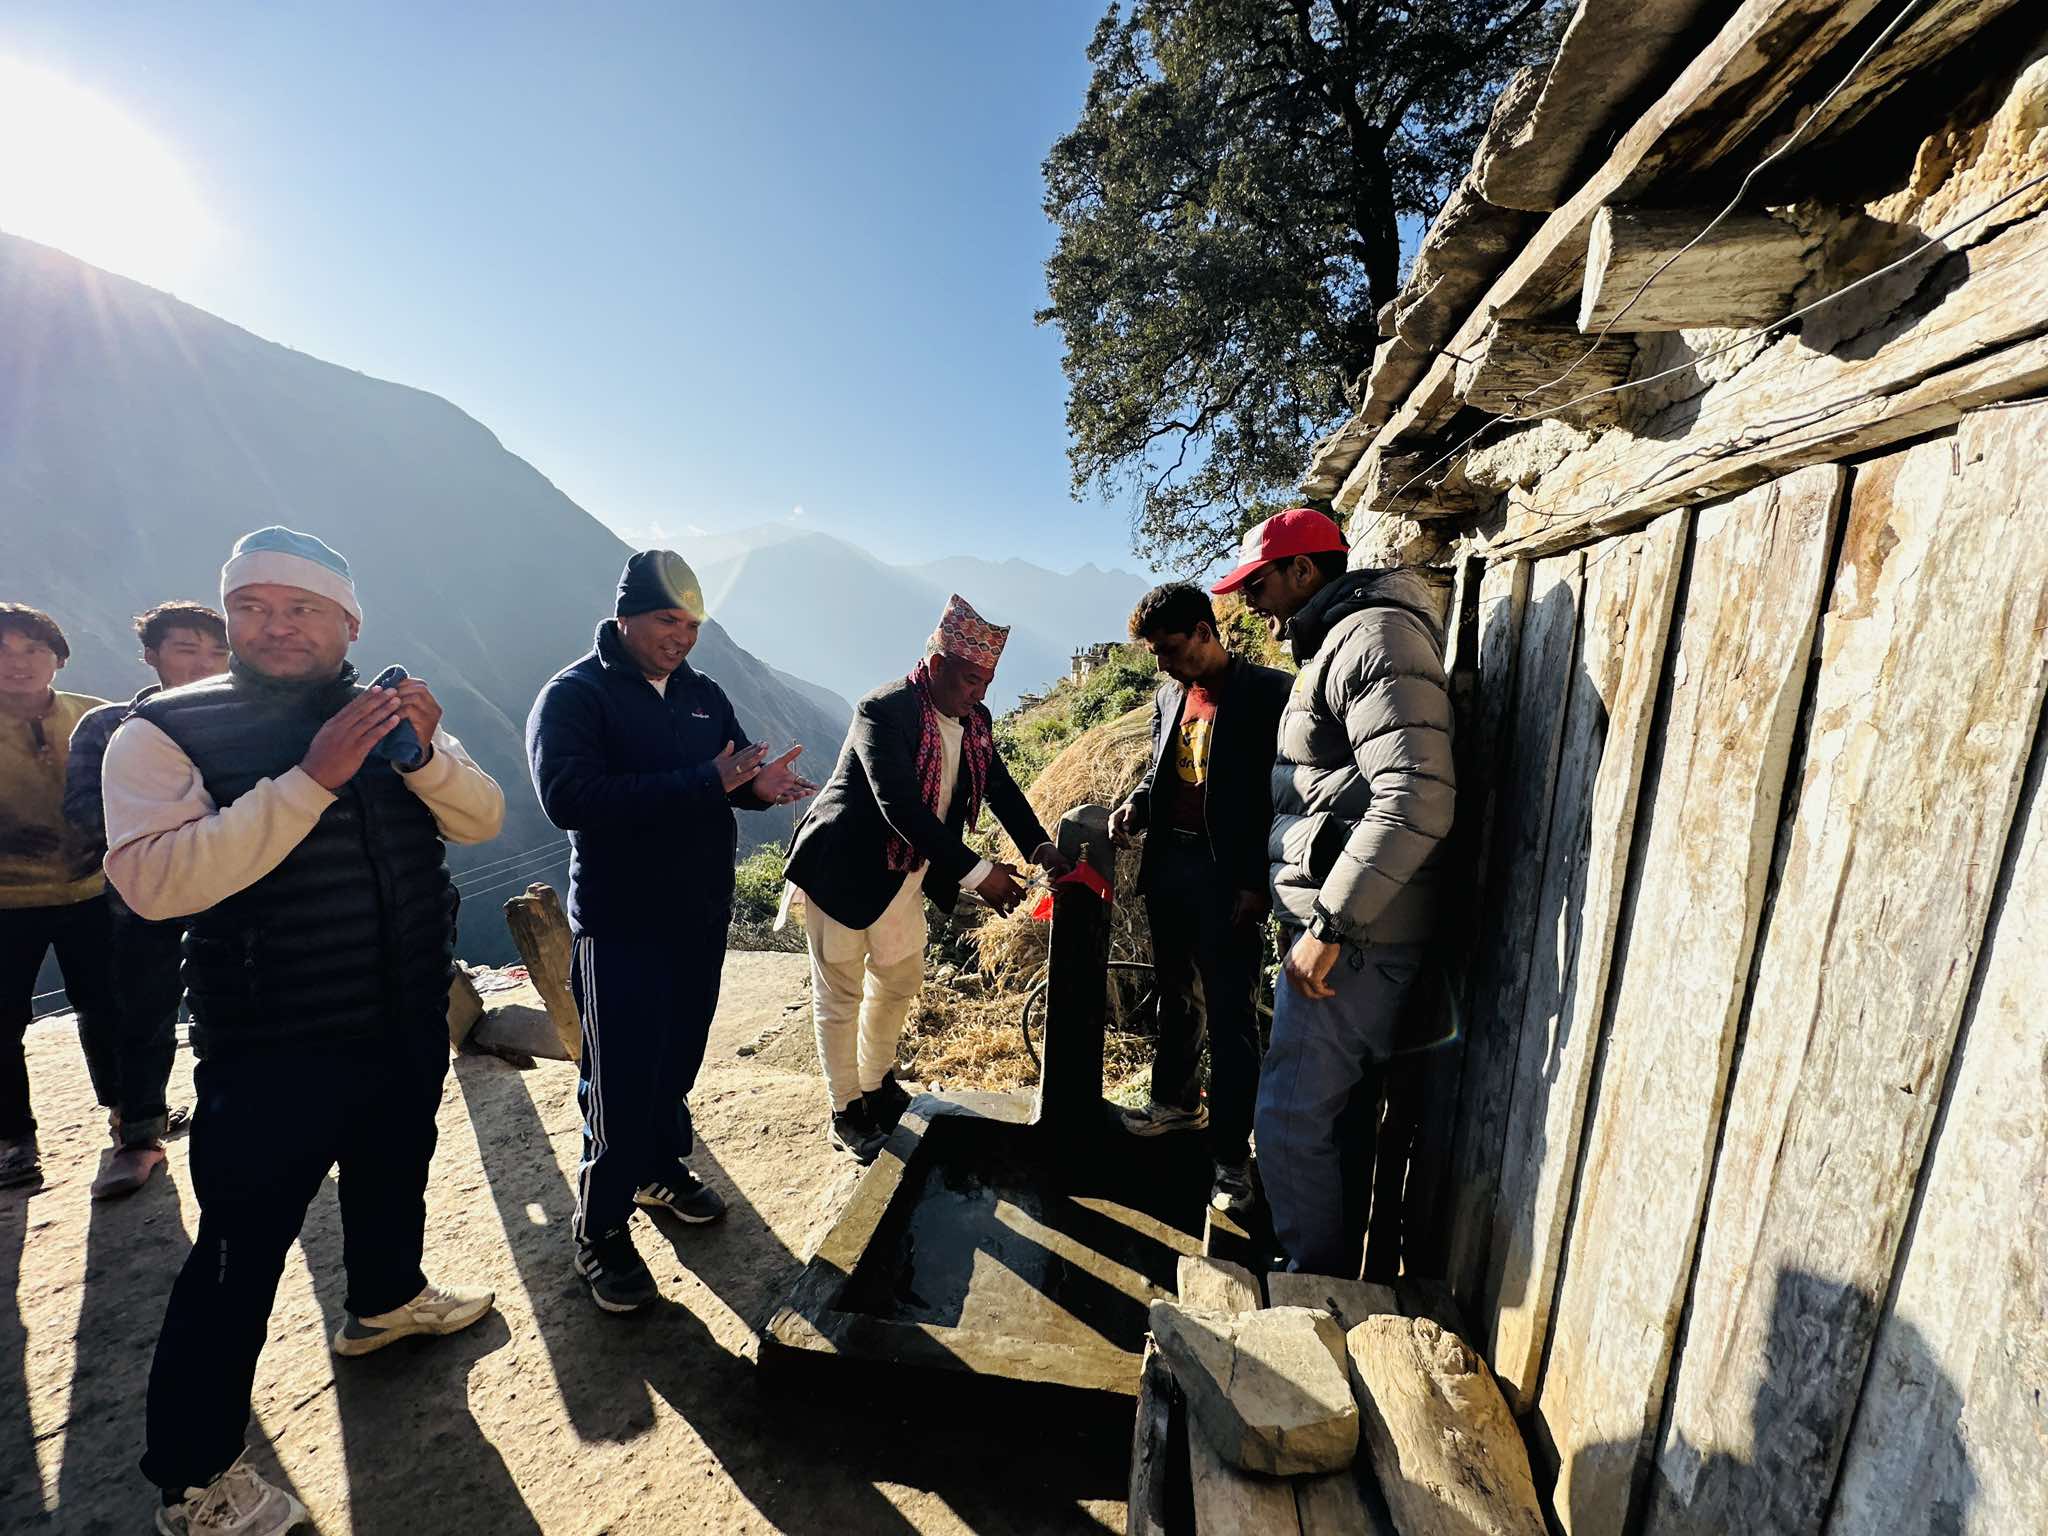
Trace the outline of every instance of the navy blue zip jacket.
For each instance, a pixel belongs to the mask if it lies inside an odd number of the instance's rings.
[[[546,683],[534,704],[525,729],[530,772],[543,810],[554,825],[569,832],[572,852],[568,908],[572,930],[579,936],[654,936],[670,932],[679,913],[700,917],[721,926],[729,922],[737,847],[735,808],[765,808],[747,785],[727,796],[714,760],[727,744],[743,750],[749,743],[722,688],[684,662],[659,693],[627,655],[613,619],[598,626],[595,649]]]

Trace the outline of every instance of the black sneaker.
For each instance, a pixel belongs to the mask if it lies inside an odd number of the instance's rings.
[[[727,1206],[723,1198],[700,1180],[680,1161],[669,1176],[641,1187],[636,1193],[635,1201],[638,1206],[668,1210],[684,1221],[694,1224],[714,1222],[726,1213]]]
[[[611,1313],[631,1313],[655,1299],[658,1293],[653,1277],[638,1254],[629,1234],[622,1227],[590,1241],[578,1243],[575,1261],[576,1272],[590,1285],[593,1298],[600,1308]]]
[[[844,1110],[834,1112],[829,1122],[828,1139],[832,1145],[854,1157],[856,1161],[864,1165],[872,1162],[886,1140],[886,1134],[876,1129],[869,1117],[864,1099],[856,1099]]]
[[[897,1083],[892,1069],[876,1089],[863,1092],[862,1099],[869,1123],[877,1130],[885,1134],[893,1130],[911,1101],[911,1096]]]
[[[1240,1218],[1251,1210],[1256,1201],[1247,1163],[1216,1163],[1210,1206],[1219,1213]]]

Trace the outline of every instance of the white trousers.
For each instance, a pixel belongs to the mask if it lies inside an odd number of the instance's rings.
[[[837,923],[807,902],[806,933],[811,970],[813,1020],[816,1045],[834,1111],[843,1110],[864,1092],[878,1088],[895,1064],[899,1039],[921,988],[924,960],[922,942],[894,960],[877,962],[872,941],[874,930],[853,930]]]

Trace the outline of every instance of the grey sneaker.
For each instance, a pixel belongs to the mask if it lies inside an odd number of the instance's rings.
[[[0,1142],[0,1189],[39,1183],[42,1176],[37,1139],[32,1136]]]
[[[155,1526],[162,1536],[280,1536],[308,1518],[306,1508],[290,1494],[269,1484],[239,1459],[235,1464],[203,1489],[187,1489],[183,1500],[158,1506]]]
[[[401,1338],[419,1334],[446,1335],[468,1328],[490,1312],[496,1298],[491,1290],[469,1287],[440,1287],[430,1284],[408,1303],[391,1311],[360,1318],[350,1314],[332,1338],[332,1350],[338,1356],[359,1356],[373,1352]]]
[[[1209,1117],[1207,1103],[1199,1103],[1191,1110],[1153,1102],[1140,1109],[1124,1109],[1120,1114],[1123,1129],[1134,1136],[1149,1137],[1176,1132],[1203,1130],[1208,1126]]]
[[[703,1224],[715,1221],[727,1213],[724,1199],[694,1175],[685,1165],[678,1163],[673,1173],[666,1178],[641,1187],[634,1196],[638,1206],[668,1210],[685,1222]]]

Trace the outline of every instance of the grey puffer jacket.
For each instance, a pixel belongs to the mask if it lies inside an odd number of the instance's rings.
[[[1446,838],[1453,821],[1456,797],[1451,709],[1443,665],[1444,640],[1425,578],[1415,570],[1356,570],[1324,587],[1291,621],[1286,635],[1301,670],[1281,718],[1273,780],[1275,816],[1269,846],[1275,914],[1283,923],[1305,927],[1319,908],[1346,937],[1366,945],[1425,942],[1434,933]]]

